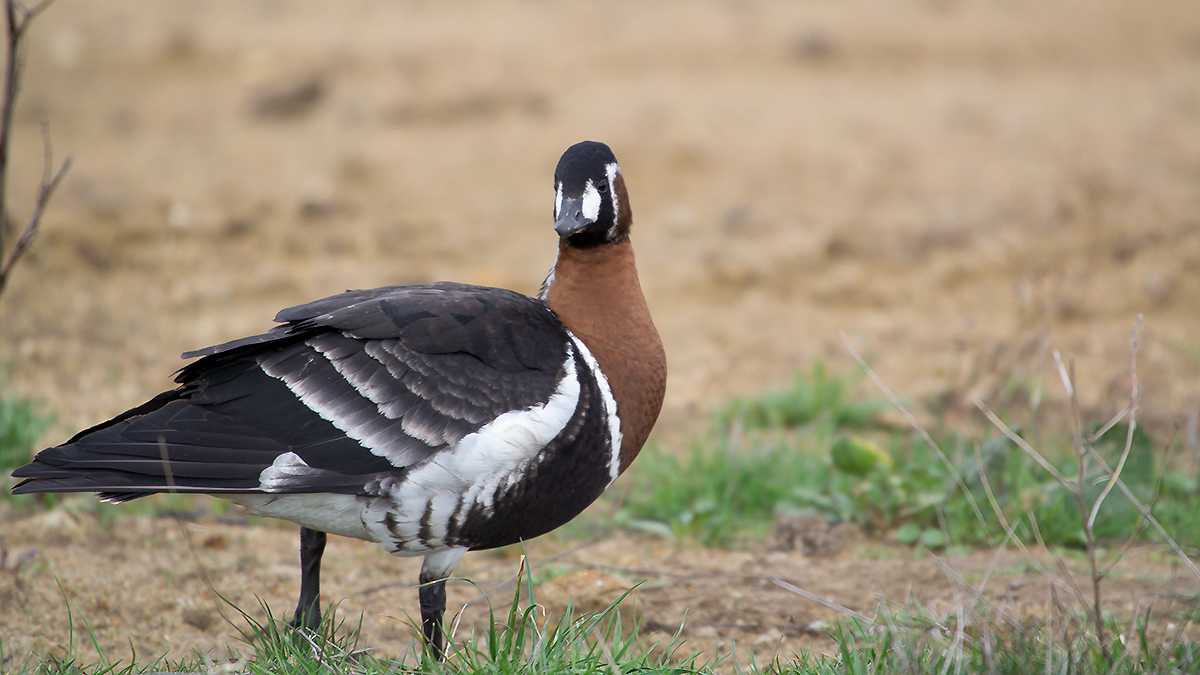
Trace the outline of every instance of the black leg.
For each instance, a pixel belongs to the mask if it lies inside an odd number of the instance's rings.
[[[437,580],[429,583],[423,578],[421,583],[428,583],[419,588],[419,601],[422,618],[422,627],[425,640],[438,660],[443,660],[445,656],[442,624],[446,603],[445,579]]]
[[[300,531],[300,559],[302,572],[300,594],[295,614],[289,625],[297,628],[302,627],[315,631],[319,629],[321,621],[320,596],[320,572],[321,562],[327,539],[327,533],[302,527]]]
[[[445,582],[462,556],[466,552],[466,548],[450,548],[426,554],[420,573],[419,601],[422,620],[422,631],[427,644],[435,657],[440,661],[445,659],[445,641],[442,622],[447,600]]]

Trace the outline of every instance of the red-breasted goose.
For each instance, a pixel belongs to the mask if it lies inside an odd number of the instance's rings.
[[[666,356],[642,294],[629,235],[632,218],[626,186],[613,152],[601,142],[582,142],[567,149],[556,167],[554,215],[559,241],[557,259],[537,299],[502,289],[446,283],[352,291],[281,311],[269,332],[183,355],[199,358],[177,373],[178,387],[41,453],[12,475],[23,479],[12,492],[98,492],[101,499],[118,503],[156,492],[205,493],[229,499],[256,514],[289,520],[301,525],[301,590],[293,625],[315,628],[320,622],[319,574],[327,532],[376,542],[397,556],[424,556],[419,594],[424,636],[438,655],[442,654],[446,580],[465,551],[504,546],[544,534],[566,523],[594,501],[636,457],[660,412],[666,381]]]

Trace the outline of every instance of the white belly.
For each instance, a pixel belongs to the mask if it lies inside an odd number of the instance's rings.
[[[306,494],[248,494],[230,495],[226,498],[249,509],[255,515],[288,520],[310,529],[373,542],[379,541],[364,525],[364,512],[367,502],[353,495],[321,493]]]

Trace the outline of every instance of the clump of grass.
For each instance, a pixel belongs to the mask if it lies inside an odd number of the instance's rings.
[[[706,545],[729,546],[746,537],[762,536],[770,525],[777,507],[798,489],[817,489],[828,470],[807,453],[799,452],[792,446],[777,444],[740,449],[732,449],[725,438],[695,445],[689,453],[679,456],[652,449],[640,459],[629,490],[615,519],[615,524],[673,537],[690,538]]]
[[[617,607],[625,595],[597,614],[575,614],[569,606],[563,616],[545,618],[539,606],[522,602],[522,579],[530,579],[523,562],[512,599],[500,616],[492,610],[481,634],[451,638],[445,662],[438,661],[429,651],[418,647],[393,659],[381,657],[358,645],[359,625],[351,626],[330,607],[317,630],[294,629],[274,617],[265,603],[260,603],[260,620],[235,607],[247,625],[241,635],[248,649],[245,654],[233,654],[222,664],[202,656],[174,662],[162,655],[150,663],[138,663],[136,653],[129,663],[108,660],[86,621],[79,615],[97,660],[92,664],[75,642],[74,610],[68,605],[68,631],[71,637],[62,657],[42,659],[29,654],[22,663],[6,657],[0,637],[0,672],[22,675],[130,675],[151,672],[213,673],[218,672],[286,675],[333,674],[360,675],[394,675],[398,673],[461,673],[465,675],[514,675],[550,673],[603,675],[667,673],[682,675],[714,672],[715,660],[702,660],[699,654],[680,655],[681,640],[678,634],[667,644],[650,643],[623,625]]]
[[[667,645],[651,643],[638,636],[638,630],[624,628],[617,606],[626,598],[627,592],[599,613],[575,615],[570,605],[562,616],[547,618],[539,623],[540,607],[531,604],[522,609],[520,605],[522,578],[526,576],[524,562],[504,621],[498,621],[494,611],[489,611],[489,620],[481,637],[452,642],[450,652],[444,665],[450,672],[475,674],[490,673],[675,673],[679,675],[711,672],[713,661],[702,662],[698,653],[683,657],[679,653],[682,642],[678,633]],[[532,582],[528,590],[528,597],[533,597]]]
[[[6,396],[0,389],[0,475],[6,476],[13,470],[32,460],[35,443],[52,421],[52,417],[42,412],[41,407],[38,403],[28,398]]]
[[[752,398],[736,399],[715,413],[718,427],[725,428],[737,423],[748,429],[760,429],[798,427],[817,422],[823,422],[835,428],[859,428],[871,424],[878,413],[887,407],[886,401],[870,399],[858,400],[850,398],[848,392],[854,380],[845,376],[830,376],[822,359],[814,363],[811,374],[797,374],[791,389],[768,392]]]
[[[33,399],[5,395],[0,384],[0,499],[24,509],[35,508],[39,505],[46,506],[57,503],[57,495],[12,496],[7,488],[13,483],[9,473],[28,462],[33,458],[36,442],[53,421],[53,416],[43,411],[43,406]]]
[[[1170,455],[1171,445],[1154,438],[1135,424],[1120,422],[1087,430],[1088,452],[1104,460],[1079,463],[1075,440],[1068,434],[1044,435],[1039,461],[1024,451],[1021,427],[1010,428],[1011,437],[990,427],[977,432],[947,431],[936,441],[923,432],[885,428],[866,412],[878,410],[878,401],[850,399],[846,393],[848,378],[831,376],[819,362],[809,376],[800,376],[792,390],[737,402],[715,413],[709,433],[679,454],[650,449],[633,465],[615,522],[619,525],[716,546],[731,546],[765,534],[780,513],[816,513],[831,522],[853,522],[876,534],[890,532],[898,542],[931,548],[993,544],[1004,538],[1011,525],[1021,537],[1054,546],[1086,549],[1088,537],[1078,499],[1099,504],[1088,525],[1095,540],[1120,543],[1132,532],[1151,537],[1139,508],[1121,491],[1109,495],[1104,466],[1115,466],[1125,457],[1121,477],[1130,492],[1184,546],[1200,548],[1200,482],[1195,475],[1169,469],[1180,462]],[[998,517],[983,517],[992,507],[999,510]]]
[[[800,492],[816,493],[830,478],[830,466],[823,458],[837,430],[865,428],[874,424],[874,415],[885,405],[881,401],[849,398],[850,378],[830,375],[821,361],[815,363],[811,373],[798,375],[791,389],[735,401],[714,412],[709,434],[694,442],[687,453],[669,453],[650,447],[636,462],[615,523],[668,536],[690,538],[706,545],[727,546],[765,534],[779,509]]]
[[[776,661],[759,671],[776,675],[817,675],[846,674],[861,675],[979,673],[998,675],[1028,675],[1032,673],[1069,673],[1073,675],[1117,675],[1195,673],[1200,667],[1200,651],[1186,641],[1157,642],[1148,632],[1145,622],[1124,627],[1125,642],[1118,642],[1112,661],[1106,659],[1100,642],[1077,621],[1037,621],[1020,623],[986,615],[995,609],[979,607],[977,616],[935,616],[923,611],[915,614],[895,613],[885,609],[877,623],[868,626],[856,621],[841,622],[831,632],[839,648],[835,655],[804,654],[789,662]]]

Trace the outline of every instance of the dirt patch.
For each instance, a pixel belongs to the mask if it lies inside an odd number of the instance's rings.
[[[1128,390],[1128,345],[1135,314],[1146,315],[1139,356],[1143,419],[1157,429],[1194,422],[1200,397],[1200,19],[1192,0],[1007,2],[922,0],[791,3],[778,0],[580,4],[509,0],[494,3],[360,2],[319,5],[262,1],[57,2],[36,23],[30,36],[28,79],[17,114],[14,214],[26,213],[41,164],[40,119],[48,119],[57,152],[73,151],[76,163],[47,215],[43,233],[0,302],[0,352],[7,392],[42,398],[60,419],[47,444],[141,402],[166,387],[181,352],[263,330],[277,309],[351,288],[451,279],[535,291],[553,260],[550,173],[561,150],[586,137],[613,145],[630,186],[641,275],[670,358],[671,376],[660,441],[693,434],[715,402],[787,383],[793,373],[824,357],[835,371],[853,369],[838,333],[844,331],[902,398],[943,408],[952,424],[966,419],[972,394],[1015,410],[1037,399],[1051,425],[1064,404],[1048,354],[1052,348],[1075,355],[1085,411],[1097,421],[1124,405]],[[202,567],[242,607],[254,607],[254,593],[289,611],[296,574],[292,531],[204,526],[198,566],[172,524],[140,522],[106,531],[1,522],[9,548],[38,549],[37,564],[5,577],[5,648],[62,641],[56,578],[117,653],[133,638],[140,653],[220,644],[226,629],[198,578]],[[699,645],[747,641],[764,650],[789,649],[826,613],[762,579],[783,574],[866,611],[876,579],[887,595],[957,593],[933,580],[928,561],[860,559],[849,549],[827,563],[798,554],[716,554],[616,539],[595,544],[588,557],[612,556],[617,577],[676,580],[639,591],[647,622],[674,627],[690,606]],[[391,618],[412,609],[411,589],[368,590],[415,579],[415,565],[339,539],[326,591],[349,616],[366,615],[367,642],[397,649],[410,635]],[[462,572],[490,584],[513,574],[512,560],[472,555]]]
[[[1028,559],[1017,552],[981,552],[943,559],[862,541],[829,555],[807,556],[797,550],[711,551],[617,533],[586,542],[543,539],[527,547],[536,581],[535,597],[552,619],[563,614],[569,600],[580,611],[600,611],[637,583],[642,584],[622,606],[624,620],[637,616],[645,638],[665,644],[681,629],[686,651],[754,656],[760,664],[776,655],[786,658],[809,648],[824,652],[835,648],[827,632],[842,612],[787,589],[786,583],[868,617],[881,617],[880,608],[911,609],[919,604],[934,616],[951,617],[981,589],[999,616],[1015,621],[1047,616],[1047,603],[1079,608],[1072,591],[1091,592],[1083,560],[1059,559],[1041,552]],[[298,538],[294,529],[130,518],[104,528],[93,516],[73,515],[62,509],[7,524],[10,559],[27,558],[0,573],[0,631],[7,655],[61,655],[68,642],[68,605],[76,627],[75,644],[87,643],[84,620],[109,658],[128,658],[130,645],[142,656],[170,651],[177,656],[196,650],[216,658],[248,649],[237,633],[247,624],[213,592],[262,621],[261,599],[277,617],[291,616],[299,590]],[[336,602],[347,627],[361,626],[361,644],[396,658],[413,648],[419,559],[396,559],[372,544],[330,536],[322,584],[322,603]],[[1193,640],[1200,632],[1189,620],[1196,613],[1200,581],[1160,553],[1140,549],[1128,556],[1105,585],[1105,607],[1121,620],[1150,610],[1164,632],[1187,630]],[[448,585],[448,606],[460,637],[482,629],[490,602],[502,617],[513,597],[520,549],[468,554],[456,573],[473,581]]]

